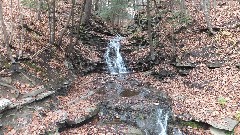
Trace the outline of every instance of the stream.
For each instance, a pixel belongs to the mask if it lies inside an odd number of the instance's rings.
[[[118,114],[121,121],[133,123],[143,131],[147,135],[155,134],[160,135],[166,135],[170,134],[177,135],[182,135],[181,131],[177,128],[170,129],[168,123],[172,121],[171,111],[170,106],[167,101],[164,101],[166,97],[159,93],[154,93],[151,89],[144,86],[139,86],[138,82],[133,83],[133,79],[127,77],[127,74],[131,74],[131,71],[127,71],[127,68],[120,52],[121,42],[124,38],[118,35],[109,41],[108,45],[107,50],[104,56],[108,68],[108,72],[112,75],[114,75],[114,81],[109,83],[106,87],[106,89],[115,89],[117,94],[121,97],[130,98],[134,100],[142,99],[142,101],[146,100],[151,103],[152,99],[157,103],[152,103],[155,105],[141,103],[141,101],[138,109],[133,109],[130,103],[130,109],[126,107],[128,104],[125,105],[126,109],[123,106],[119,107],[114,106],[108,107],[105,111],[105,113],[112,113],[112,112],[108,110],[114,110],[114,107],[119,109],[113,112]],[[159,95],[154,99],[154,94]],[[134,111],[136,113],[130,113]],[[138,118],[139,116],[144,118]],[[156,100],[161,100],[157,102]]]

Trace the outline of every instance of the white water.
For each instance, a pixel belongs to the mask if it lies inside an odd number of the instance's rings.
[[[107,50],[104,56],[105,60],[107,64],[108,69],[111,74],[118,74],[127,73],[127,70],[122,57],[119,50],[120,50],[120,44],[121,46],[120,41],[124,38],[120,36],[116,36],[115,38],[111,39],[109,43],[108,44]]]
[[[160,107],[157,111],[157,121],[156,125],[157,123],[158,135],[167,135],[167,128],[168,116],[169,118],[168,112],[164,112],[162,108],[161,110]]]

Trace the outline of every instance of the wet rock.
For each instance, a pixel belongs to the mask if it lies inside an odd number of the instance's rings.
[[[212,69],[219,68],[222,66],[222,63],[218,61],[210,63],[208,63],[206,64],[208,68]]]
[[[229,131],[233,131],[233,130],[235,127],[239,122],[230,118],[223,118],[225,119],[215,121],[211,121],[207,123],[209,124],[216,128],[225,130]]]
[[[210,127],[210,131],[212,134],[213,135],[226,135],[225,130],[218,129],[213,127]]]
[[[171,130],[169,130],[167,125],[169,122],[170,124],[172,119],[170,106],[169,104],[168,97],[165,97],[164,94],[161,94],[157,92],[153,92],[153,90],[149,88],[141,87],[137,85],[140,88],[136,89],[134,89],[140,93],[138,94],[127,98],[125,97],[118,97],[114,96],[109,93],[105,93],[110,95],[107,97],[114,97],[111,99],[107,99],[111,101],[111,102],[106,101],[102,103],[100,108],[101,108],[99,115],[101,118],[103,123],[112,123],[118,121],[118,123],[125,123],[130,125],[134,125],[142,131],[143,131],[147,134],[161,134],[162,131],[166,134]],[[135,134],[141,134],[142,133],[138,130],[139,131]],[[130,88],[134,88],[133,84]],[[145,95],[142,91],[146,91]]]
[[[11,104],[13,103],[8,99],[2,98],[4,99],[0,99],[0,113],[5,109]]]

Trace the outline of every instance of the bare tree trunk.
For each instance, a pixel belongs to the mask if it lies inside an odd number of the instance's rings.
[[[148,27],[148,32],[147,30],[149,41],[150,46],[151,60],[154,61],[155,59],[155,52],[154,51],[155,47],[153,43],[151,30],[152,30],[151,26],[151,22],[150,7],[150,0],[147,0],[147,13]]]
[[[56,5],[54,4],[56,4],[55,0],[52,0],[52,4],[51,2],[52,8],[51,12],[52,14],[52,19],[51,17],[52,21],[51,24],[52,22],[52,31],[50,39],[50,43],[54,44],[55,42],[55,28],[56,24],[55,15]]]
[[[72,16],[71,19],[71,25],[74,26],[74,6],[75,0],[72,0],[72,5],[73,3],[71,15]],[[74,32],[73,26],[70,32],[70,45],[73,45],[73,30]]]
[[[81,24],[85,24],[88,23],[91,15],[92,1],[93,0],[86,0],[84,8],[84,12]]]
[[[54,0],[47,0],[48,10],[49,25],[50,35],[49,43],[52,44],[56,43],[55,42],[55,28],[56,24],[55,17],[56,1]]]
[[[11,12],[10,10],[11,14],[11,26],[10,35],[9,44],[11,44],[13,36],[13,0],[11,0]]]
[[[62,31],[61,31],[59,40],[58,45],[61,46],[62,44],[62,40],[63,36],[67,30],[68,25],[69,27],[70,21],[73,15],[73,11],[75,3],[75,0],[72,0],[72,5],[68,18],[65,26]]]
[[[171,25],[171,41],[173,49],[173,55],[176,55],[177,51],[176,44],[175,45],[175,40],[174,27],[175,26]],[[171,9],[172,13],[174,13],[174,9],[173,5],[175,4],[174,1],[171,1]]]
[[[3,34],[4,38],[5,45],[7,49],[7,52],[12,63],[15,63],[15,61],[12,55],[12,54],[9,44],[9,36],[7,31],[6,26],[4,22],[3,16],[2,1],[3,0],[0,0],[0,20],[2,27]]]
[[[214,32],[211,25],[211,21],[209,15],[209,11],[210,5],[208,4],[210,4],[209,0],[203,0],[204,9],[204,13],[207,24],[207,26],[211,34],[214,34]]]
[[[37,20],[41,21],[41,12],[42,4],[42,0],[38,0],[37,14]]]
[[[24,40],[24,35],[26,32],[26,30],[23,26],[23,16],[21,8],[20,0],[18,0],[18,8],[19,12],[20,16],[19,14],[20,25],[22,29],[21,28],[20,35],[19,50],[18,58],[20,59],[22,56],[23,50],[22,52],[23,48]]]

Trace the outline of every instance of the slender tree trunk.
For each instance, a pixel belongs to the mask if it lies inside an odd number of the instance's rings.
[[[148,27],[148,32],[147,30],[149,41],[150,46],[151,60],[154,61],[155,59],[155,54],[154,49],[155,49],[152,38],[152,33],[151,22],[150,7],[150,0],[147,0],[147,13]]]
[[[21,8],[22,9],[21,7],[20,0],[18,0],[18,5],[19,15],[20,13],[19,17],[21,29],[20,34],[19,50],[19,52],[18,56],[19,54],[18,58],[20,59],[22,57],[23,49],[24,40],[24,36],[26,32],[26,30],[23,26],[23,16]]]
[[[3,16],[2,1],[3,0],[0,0],[0,20],[2,27],[3,34],[4,38],[5,46],[6,46],[8,55],[12,63],[15,63],[15,61],[12,55],[12,54],[9,43],[9,36],[7,31],[6,26],[4,22]]]
[[[10,35],[9,44],[11,44],[13,36],[13,0],[11,0],[11,12],[10,10],[11,14],[11,26]]]
[[[84,8],[84,12],[82,20],[81,24],[82,23],[83,24],[87,24],[89,21],[91,15],[92,1],[93,0],[86,0]]]
[[[208,4],[210,4],[209,0],[203,0],[204,9],[204,13],[207,24],[207,26],[211,34],[214,34],[214,32],[211,25],[211,19],[210,21],[209,11],[210,5]]]
[[[55,30],[56,24],[55,15],[56,5],[54,4],[56,4],[55,0],[52,0],[52,5],[51,3],[52,7],[52,11],[51,9],[52,16],[51,20],[52,20],[51,24],[52,22],[52,31],[50,39],[50,43],[54,44],[55,42]]]
[[[174,27],[175,26],[171,25],[171,41],[173,49],[173,53],[175,56],[177,52],[176,43],[175,45],[175,40]],[[175,2],[173,1],[171,1],[171,9],[170,9],[172,12],[173,14],[174,12],[173,4],[174,6]]]
[[[70,45],[74,44],[73,43],[73,36],[74,28],[73,30],[74,22],[74,10],[75,0],[72,0],[72,6],[73,4],[72,8],[71,17],[72,15],[71,20],[71,22],[72,28],[70,32]]]
[[[50,44],[54,44],[55,42],[55,30],[56,22],[55,18],[56,2],[55,0],[47,0],[48,10],[49,25],[50,37],[49,42]]]
[[[41,12],[42,4],[42,0],[38,0],[37,14],[37,20],[41,21]]]
[[[70,21],[73,15],[74,6],[75,4],[75,0],[72,0],[72,6],[69,14],[68,17],[66,24],[62,31],[60,33],[59,42],[58,40],[58,45],[61,46],[62,44],[62,40],[63,36],[67,30],[68,27],[70,23]]]

